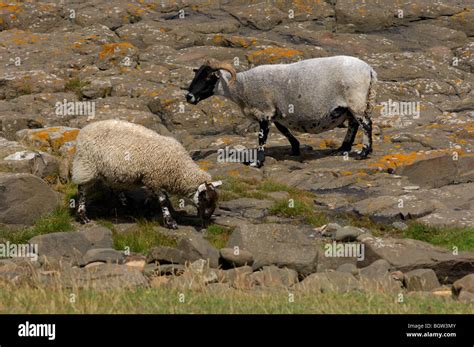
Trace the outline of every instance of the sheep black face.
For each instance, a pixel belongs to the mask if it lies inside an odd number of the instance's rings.
[[[203,65],[199,69],[195,70],[195,76],[188,89],[188,93],[186,96],[187,103],[188,102],[195,105],[200,101],[205,99],[213,95],[215,86],[218,80],[219,80],[218,73],[209,66]]]
[[[204,189],[201,188],[197,198],[197,202],[198,218],[200,218],[202,222],[202,227],[207,227],[214,212],[217,206],[218,198],[218,194],[215,188],[222,183],[220,182],[214,182],[210,183],[203,183]]]
[[[187,102],[195,105],[200,101],[212,96],[217,83],[221,77],[220,70],[225,70],[231,73],[231,81],[235,81],[236,77],[236,71],[229,63],[221,62],[211,59],[198,69],[194,69],[195,75],[188,89],[186,97]]]

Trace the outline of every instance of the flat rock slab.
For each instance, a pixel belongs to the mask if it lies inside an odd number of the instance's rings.
[[[125,257],[123,253],[114,249],[110,248],[94,248],[88,250],[83,257],[83,264],[85,265],[96,262],[102,262],[106,263],[119,264],[123,263]]]
[[[146,277],[136,268],[124,265],[110,264],[105,264],[84,268],[65,268],[59,272],[50,272],[46,274],[40,274],[40,279],[43,283],[52,285],[59,284],[65,288],[83,288],[101,290],[146,287],[148,284]]]
[[[38,255],[42,260],[55,261],[63,261],[70,262],[74,264],[79,264],[83,262],[82,257],[90,250],[96,248],[113,248],[112,232],[107,228],[100,226],[88,226],[79,231],[65,232],[59,232],[36,236],[29,240],[29,244],[36,244],[38,248]]]
[[[417,269],[433,269],[441,283],[451,283],[464,276],[474,272],[474,253],[470,252],[460,252],[455,256],[452,251],[437,247],[422,241],[409,239],[380,238],[368,235],[362,235],[357,239],[365,245],[365,259],[358,264],[361,266],[367,266],[379,259],[385,259],[390,265],[392,270],[398,270],[405,272]]]
[[[296,270],[299,274],[304,276],[317,271],[317,266],[318,252],[317,248],[303,233],[299,227],[293,225],[273,224],[260,224],[256,225],[246,224],[236,228],[230,237],[228,242],[225,248],[237,248],[248,251],[254,255],[254,261],[253,268],[258,269],[267,265],[275,265],[279,267],[285,267]]]

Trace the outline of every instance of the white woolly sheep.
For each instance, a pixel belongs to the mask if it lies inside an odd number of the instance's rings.
[[[307,133],[317,134],[340,126],[345,120],[349,121],[348,131],[340,148],[332,154],[350,153],[359,125],[363,127],[363,148],[358,154],[357,159],[365,159],[372,151],[372,122],[370,116],[375,100],[376,73],[368,64],[357,58],[348,56],[331,57],[310,59],[290,64],[261,65],[244,72],[237,73],[231,64],[211,59],[195,71],[195,76],[188,89],[186,98],[189,103],[195,104],[213,95],[225,96],[240,106],[244,115],[253,120],[258,120],[260,125],[258,155],[258,160],[251,165],[260,167],[264,160],[264,148],[269,130],[270,122],[274,122],[278,130],[287,137],[292,147],[292,155],[300,155],[299,141],[290,133],[289,129]]]
[[[74,158],[72,168],[72,181],[78,185],[79,200],[78,207],[78,214],[83,224],[88,222],[85,205],[87,191],[97,180],[101,180],[111,188],[130,188],[140,186],[144,186],[157,196],[160,202],[165,226],[169,228],[177,228],[177,224],[170,214],[171,205],[165,192],[191,198],[198,209],[198,215],[206,226],[215,209],[218,197],[215,189],[221,182],[211,182],[211,176],[200,168],[192,159],[182,145],[174,138],[162,136],[151,130],[139,125],[119,120],[106,120],[92,123],[81,130],[77,138],[76,152]]]

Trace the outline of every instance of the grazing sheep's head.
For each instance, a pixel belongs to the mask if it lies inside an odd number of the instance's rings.
[[[214,89],[220,77],[220,70],[228,71],[231,75],[230,83],[236,80],[236,72],[234,68],[230,63],[220,62],[214,59],[210,59],[198,69],[194,69],[195,76],[190,85],[186,97],[187,103],[196,104],[200,101],[206,99],[214,94]]]
[[[194,199],[197,207],[198,213],[198,218],[200,218],[202,222],[202,227],[207,227],[217,205],[218,198],[218,194],[215,188],[221,185],[223,183],[220,181],[215,181],[217,182],[204,183],[199,186]]]

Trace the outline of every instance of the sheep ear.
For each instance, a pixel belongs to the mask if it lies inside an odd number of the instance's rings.
[[[206,190],[206,183],[201,184],[198,188],[198,192],[200,193]]]
[[[193,72],[197,72],[199,70],[197,68],[193,68]]]
[[[222,185],[222,181],[218,180],[220,181],[217,181],[211,182],[211,184],[214,188],[218,187]]]

